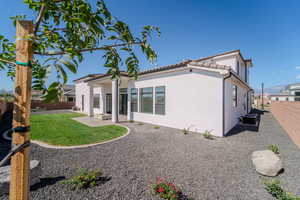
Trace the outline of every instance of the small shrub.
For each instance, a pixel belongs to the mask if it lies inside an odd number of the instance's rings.
[[[184,128],[182,131],[184,135],[185,133],[185,135],[189,133],[189,129]]]
[[[182,193],[180,189],[176,187],[173,183],[169,182],[166,181],[160,178],[157,178],[155,183],[153,183],[150,185],[152,193],[162,199],[171,200],[179,200]]]
[[[134,123],[134,120],[129,120],[129,123]]]
[[[99,180],[100,180],[102,174],[99,170],[91,171],[85,171],[81,170],[79,174],[80,175],[75,176],[68,180],[62,182],[63,184],[67,184],[71,185],[72,189],[77,189],[93,187],[97,185]]]
[[[276,145],[272,145],[274,144],[268,146],[269,151],[270,150],[276,154],[279,154],[279,147]]]
[[[159,127],[161,126],[155,126],[152,128],[157,129],[161,128]]]
[[[139,121],[138,125],[144,125],[144,123],[140,122]]]
[[[268,181],[264,181],[264,184],[267,191],[274,197],[279,200],[300,200],[300,197],[298,197],[284,190],[280,185],[280,181],[278,180],[274,180],[269,182]]]
[[[211,131],[205,130],[204,134],[203,132],[203,137],[207,139],[211,139],[212,141],[213,137],[213,134],[212,136]]]

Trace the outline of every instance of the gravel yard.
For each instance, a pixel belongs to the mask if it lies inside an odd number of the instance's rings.
[[[32,144],[31,153],[31,158],[41,160],[43,171],[42,183],[31,188],[31,199],[80,200],[92,199],[125,200],[156,199],[149,194],[148,186],[150,181],[154,181],[158,176],[172,181],[181,188],[186,195],[192,199],[199,200],[205,199],[214,200],[218,199],[225,200],[263,200],[273,199],[266,191],[259,176],[255,171],[251,161],[251,153],[256,150],[266,149],[269,144],[277,144],[284,161],[285,172],[278,177],[285,189],[296,194],[300,195],[300,152],[270,113],[264,113],[259,132],[246,131],[229,137],[212,140],[205,139],[199,134],[193,133],[185,135],[179,130],[162,127],[156,130],[153,125],[132,123],[125,124],[131,129],[131,133],[125,138],[106,144],[81,149],[63,150],[46,149]],[[73,177],[79,168],[90,169],[101,169],[105,177],[102,184],[96,187],[84,190],[70,191],[68,186],[58,182],[63,179]],[[0,199],[7,199],[7,196],[2,196]]]

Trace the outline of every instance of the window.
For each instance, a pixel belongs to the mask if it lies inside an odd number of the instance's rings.
[[[93,101],[93,108],[100,108],[100,94],[94,94]]]
[[[243,107],[245,111],[246,109],[246,100],[247,102],[246,92],[244,95]]]
[[[280,98],[276,97],[276,101],[279,101],[279,99]]]
[[[239,63],[239,61],[237,61],[237,65],[236,68],[238,76],[239,74],[240,69],[238,68],[240,68]]]
[[[151,87],[147,88],[141,88],[140,91],[140,112],[147,113],[153,113],[153,88]]]
[[[159,87],[156,87],[155,90],[155,114],[157,114],[164,115],[165,113],[165,87],[163,86]]]
[[[131,112],[138,112],[138,90],[135,88],[131,88]]]
[[[245,64],[245,82],[249,83],[248,82],[248,69]]]
[[[237,107],[237,86],[235,85],[233,85],[233,91],[231,92],[233,92],[232,96],[234,96],[232,98],[233,102],[233,106],[236,107]]]
[[[289,101],[289,99],[290,98],[286,97],[286,101]]]
[[[84,95],[81,95],[81,108],[83,112],[84,110]]]
[[[67,100],[69,102],[74,102],[74,99],[76,98],[72,97],[68,97]]]

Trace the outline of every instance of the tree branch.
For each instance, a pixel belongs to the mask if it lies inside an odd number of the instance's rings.
[[[94,48],[90,48],[78,50],[73,50],[76,52],[81,52],[94,51],[108,49],[106,48],[120,47],[128,45],[136,45],[144,43],[142,42],[135,42],[133,43],[126,43],[111,45],[106,45],[102,47]],[[40,52],[34,52],[34,54],[39,55],[47,56],[51,56],[67,54],[69,52],[62,51],[60,52],[48,52],[44,53]]]
[[[41,8],[39,12],[39,14],[36,20],[35,25],[34,34],[35,36],[37,32],[41,22],[43,18],[44,13],[46,9],[46,5],[47,4],[43,3]]]
[[[14,62],[3,59],[0,58],[0,61],[11,64],[16,65],[16,63]]]

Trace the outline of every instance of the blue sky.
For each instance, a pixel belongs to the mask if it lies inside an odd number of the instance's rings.
[[[152,44],[159,54],[157,65],[165,65],[177,63],[185,59],[194,59],[212,55],[226,51],[240,49],[245,58],[252,58],[254,66],[251,70],[250,84],[254,88],[258,88],[263,81],[266,87],[289,83],[300,82],[300,1],[296,0],[254,0],[250,1],[234,0],[183,0],[179,1],[169,0],[106,0],[107,4],[114,16],[128,23],[133,31],[137,33],[143,25],[155,25],[161,28],[162,34],[160,38],[154,37]],[[36,19],[20,0],[10,0],[0,5],[0,32],[11,39],[15,33],[15,29],[11,24],[9,17],[19,14],[27,14],[29,19]],[[69,84],[74,79],[90,73],[102,73],[107,70],[101,66],[103,62],[101,51],[93,54],[87,54],[84,61],[80,66],[77,74],[69,74]],[[6,76],[4,71],[0,72],[0,88],[13,89],[13,83]],[[140,54],[141,62],[141,69],[153,67]]]

